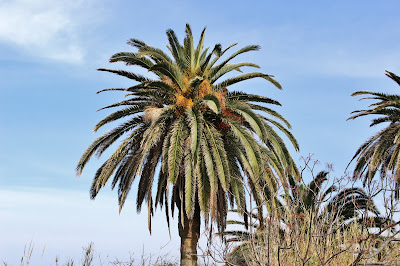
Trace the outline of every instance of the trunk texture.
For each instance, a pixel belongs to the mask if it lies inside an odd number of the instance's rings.
[[[181,266],[197,266],[197,245],[200,235],[200,223],[201,225],[200,216],[200,211],[197,205],[194,214],[193,219],[189,219],[184,212],[185,211],[180,212],[179,223],[179,234],[181,238],[181,250],[180,248],[181,256]],[[183,220],[181,216],[181,215],[184,215]]]

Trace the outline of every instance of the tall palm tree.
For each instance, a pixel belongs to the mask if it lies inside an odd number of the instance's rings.
[[[358,178],[363,178],[365,184],[371,181],[379,169],[381,178],[391,175],[396,179],[396,198],[399,198],[400,172],[400,158],[399,154],[400,150],[400,95],[387,94],[378,92],[360,91],[356,91],[351,96],[367,96],[360,100],[369,99],[377,100],[377,102],[371,104],[367,110],[355,110],[353,115],[347,120],[368,115],[377,115],[380,117],[372,119],[371,127],[386,122],[390,123],[385,128],[377,133],[361,145],[348,165],[350,165],[352,161],[356,160],[354,172],[354,176]],[[400,85],[400,77],[388,71],[384,74]]]
[[[106,89],[101,91],[122,91],[127,93],[122,101],[101,109],[118,108],[98,123],[94,128],[95,132],[108,123],[123,120],[120,124],[95,140],[82,155],[76,169],[79,176],[93,154],[99,156],[119,139],[123,139],[114,152],[96,172],[90,191],[93,200],[112,175],[111,187],[117,186],[120,212],[136,177],[140,178],[137,191],[137,211],[141,210],[143,203],[147,202],[149,227],[151,233],[151,218],[156,207],[164,205],[167,221],[169,226],[170,208],[173,217],[175,205],[179,212],[178,226],[181,239],[181,265],[195,265],[197,260],[197,244],[200,232],[200,213],[205,221],[217,225],[220,232],[225,228],[228,205],[235,205],[243,213],[246,207],[244,182],[250,183],[255,199],[259,198],[262,180],[274,191],[279,182],[286,182],[286,174],[298,171],[283,141],[276,131],[281,131],[298,150],[297,141],[288,130],[291,126],[281,115],[263,104],[281,105],[276,101],[263,96],[228,90],[229,86],[254,78],[262,78],[281,88],[272,76],[259,72],[244,73],[240,70],[245,67],[260,68],[255,64],[247,62],[233,64],[231,60],[244,53],[259,50],[259,45],[249,45],[221,59],[236,43],[224,49],[218,43],[212,50],[203,47],[205,28],[201,33],[199,41],[195,48],[190,26],[186,25],[186,35],[182,46],[173,30],[167,30],[168,48],[172,57],[163,51],[136,39],[129,39],[128,44],[136,48],[138,52],[119,52],[110,58],[111,63],[122,62],[129,66],[140,67],[155,75],[154,79],[123,70],[98,69],[128,78],[137,83],[131,87]],[[239,76],[232,75],[221,81],[221,77],[239,70]],[[156,193],[152,194],[154,184]]]

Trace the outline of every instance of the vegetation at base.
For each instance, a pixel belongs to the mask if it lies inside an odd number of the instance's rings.
[[[300,173],[309,172],[313,178],[307,186],[304,182],[304,177],[300,178],[300,182],[292,183],[290,196],[283,193],[280,216],[267,215],[260,220],[258,210],[264,206],[253,206],[253,212],[247,215],[252,218],[249,224],[249,229],[245,230],[245,224],[239,220],[232,220],[228,221],[230,229],[225,231],[223,236],[230,249],[224,258],[228,265],[391,265],[400,263],[400,248],[399,225],[392,218],[400,210],[398,204],[384,206],[385,213],[381,213],[377,210],[374,200],[378,192],[382,190],[393,191],[396,182],[389,184],[376,182],[365,190],[354,187],[354,182],[350,178],[330,179],[328,171],[323,171],[314,175],[315,162],[308,158]]]
[[[88,245],[82,248],[83,250],[82,258],[80,260],[70,259],[66,259],[62,261],[59,256],[55,256],[53,263],[50,265],[61,266],[107,266],[148,266],[152,265],[161,266],[172,266],[179,265],[177,257],[171,256],[168,254],[156,256],[150,254],[146,254],[142,253],[139,260],[135,259],[134,253],[129,254],[129,259],[121,260],[117,258],[110,259],[108,255],[106,257],[102,257],[102,254],[96,254],[95,249],[94,243],[89,243]],[[31,262],[35,250],[34,245],[31,240],[29,245],[24,247],[24,253],[21,257],[20,266],[24,266],[33,265]],[[45,247],[41,253],[41,258],[43,259],[45,255]],[[3,261],[3,266],[8,266],[8,263]]]

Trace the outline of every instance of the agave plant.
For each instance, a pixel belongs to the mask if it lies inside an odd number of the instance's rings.
[[[124,100],[101,109],[118,108],[94,126],[95,132],[107,124],[117,121],[123,122],[96,139],[83,154],[77,166],[77,175],[81,174],[84,167],[93,155],[101,156],[116,140],[122,140],[113,153],[97,171],[90,190],[92,200],[112,176],[111,187],[118,187],[119,206],[121,210],[136,178],[140,178],[137,189],[137,211],[140,211],[145,201],[148,209],[149,229],[151,233],[151,218],[156,207],[164,207],[169,226],[170,209],[173,217],[175,206],[179,213],[178,226],[181,239],[181,265],[195,265],[197,260],[197,244],[200,232],[200,213],[206,221],[217,225],[220,232],[225,228],[228,205],[236,205],[242,214],[246,208],[244,183],[251,183],[253,198],[259,199],[260,191],[264,189],[260,184],[267,184],[272,192],[279,182],[286,182],[286,173],[297,173],[295,165],[282,139],[276,130],[285,135],[298,150],[298,143],[289,131],[290,125],[280,114],[267,106],[280,104],[276,101],[263,96],[228,90],[229,86],[260,77],[280,89],[279,83],[270,75],[259,72],[242,73],[243,68],[260,68],[255,63],[232,63],[233,59],[244,53],[259,50],[259,45],[250,45],[240,49],[230,55],[226,55],[236,44],[231,45],[224,50],[219,43],[211,49],[204,47],[205,28],[201,33],[199,41],[195,47],[190,25],[186,25],[186,37],[181,45],[174,31],[167,30],[169,55],[162,50],[137,39],[129,39],[128,44],[138,50],[134,52],[122,52],[114,54],[110,59],[111,63],[121,62],[129,66],[140,67],[155,75],[155,79],[124,70],[98,69],[128,78],[135,84],[128,88],[112,88],[99,91],[120,91],[126,94]],[[223,79],[225,75],[238,71],[239,75]]]
[[[369,109],[363,110],[356,110],[349,119],[354,119],[358,117],[369,115],[376,115],[379,117],[372,119],[371,127],[386,122],[390,123],[386,127],[374,135],[360,146],[351,160],[349,165],[354,161],[356,161],[354,172],[354,177],[363,179],[364,185],[372,180],[379,170],[381,178],[388,176],[394,177],[396,181],[396,198],[399,199],[400,169],[400,158],[399,154],[400,148],[400,95],[388,94],[376,92],[362,91],[356,91],[351,96],[367,96],[360,100],[371,99],[377,101],[369,105]],[[385,71],[387,76],[400,85],[400,77],[391,72]]]

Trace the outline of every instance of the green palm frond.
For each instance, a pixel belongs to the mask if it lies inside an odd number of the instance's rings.
[[[178,120],[173,124],[171,129],[172,133],[170,138],[170,145],[168,149],[168,171],[171,183],[175,184],[179,173],[179,169],[181,160],[183,155],[183,146],[184,138],[183,140],[184,130],[184,121],[183,117]]]
[[[261,68],[257,65],[252,63],[244,62],[243,63],[229,64],[227,64],[222,68],[214,75],[212,79],[210,79],[210,83],[213,84],[220,78],[226,74],[229,73],[234,70],[241,72],[243,72],[239,69],[242,67],[248,67]]]
[[[216,89],[219,90],[243,81],[256,78],[262,78],[269,81],[274,84],[277,88],[281,89],[282,88],[280,84],[273,79],[272,76],[266,74],[255,72],[253,73],[248,73],[244,74],[234,77],[227,79],[215,85]]]
[[[280,103],[274,100],[267,97],[262,96],[258,95],[249,94],[242,92],[236,91],[232,91],[234,92],[229,92],[227,98],[230,100],[238,101],[251,102],[259,102],[267,104],[270,104],[281,105]]]
[[[217,73],[226,65],[233,59],[237,56],[244,53],[251,51],[256,51],[260,49],[260,46],[256,45],[250,45],[240,49],[240,50],[234,53],[221,63],[215,66],[210,69],[210,75],[213,76]],[[233,45],[229,47],[228,48],[235,46]]]
[[[108,72],[116,74],[133,80],[139,82],[144,82],[148,80],[147,78],[141,75],[136,74],[128,71],[120,70],[116,70],[101,68],[100,68],[96,70],[98,70],[99,71]]]
[[[113,55],[109,60],[110,63],[122,62],[126,64],[128,66],[137,66],[141,67],[145,69],[150,69],[154,64],[154,62],[150,59],[143,57],[139,57],[136,53],[128,52],[121,52]]]

